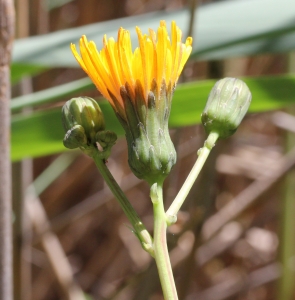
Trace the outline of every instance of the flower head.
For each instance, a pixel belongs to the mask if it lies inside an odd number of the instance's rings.
[[[171,38],[169,37],[165,21],[161,21],[157,33],[149,28],[149,34],[143,34],[138,26],[136,29],[139,43],[139,47],[132,51],[130,32],[122,28],[119,29],[117,42],[112,38],[103,37],[103,49],[98,51],[93,41],[88,42],[86,36],[82,36],[80,40],[80,55],[77,51],[75,45],[71,45],[72,52],[82,68],[88,75],[101,93],[111,104],[125,130],[129,149],[129,163],[133,171],[138,177],[147,179],[145,173],[161,173],[164,177],[169,173],[176,160],[176,154],[168,132],[168,121],[171,105],[172,95],[179,77],[188,59],[192,49],[192,38],[188,37],[185,43],[181,43],[182,33],[173,21],[171,25]]]
[[[120,115],[125,119],[124,106],[124,102],[120,91],[122,87],[127,85],[133,101],[136,101],[135,97],[137,86],[141,85],[146,106],[148,101],[148,94],[155,84],[157,85],[157,93],[159,95],[163,79],[165,82],[169,93],[174,89],[180,74],[192,50],[192,38],[188,37],[185,43],[181,43],[182,34],[181,30],[177,27],[174,21],[171,25],[171,40],[169,37],[166,26],[165,21],[161,21],[157,33],[150,29],[148,35],[143,35],[139,27],[136,27],[139,42],[139,46],[133,53],[129,31],[122,28],[118,30],[118,40],[116,41],[112,38],[107,39],[106,34],[103,39],[103,49],[98,51],[94,42],[87,40],[86,36],[82,36],[80,40],[80,56],[78,53],[74,44],[71,44],[71,48],[74,55],[81,67],[86,72],[98,89]]]

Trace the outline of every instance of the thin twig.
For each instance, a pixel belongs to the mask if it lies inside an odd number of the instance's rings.
[[[230,278],[226,277],[222,282],[215,285],[197,294],[195,294],[187,298],[189,300],[197,299],[208,300],[219,300],[228,299],[244,290],[247,290],[255,288],[278,279],[280,275],[280,265],[277,263],[272,263],[254,271],[250,273],[247,277],[242,274],[237,274],[237,272],[233,272],[233,274]]]
[[[190,11],[190,16],[189,27],[187,36],[193,36],[194,32],[194,28],[196,12],[197,9],[199,4],[199,0],[191,0]]]
[[[80,287],[76,284],[71,267],[67,259],[63,249],[56,235],[50,230],[50,226],[44,209],[39,199],[31,191],[27,196],[25,203],[26,205],[26,209],[28,213],[35,231],[38,234],[45,232],[41,238],[41,243],[44,250],[46,254],[54,274],[62,292],[63,296],[68,300],[85,300],[84,294]]]

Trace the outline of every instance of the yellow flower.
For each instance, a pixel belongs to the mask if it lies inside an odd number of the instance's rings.
[[[122,28],[119,29],[117,43],[113,38],[107,39],[106,34],[103,39],[104,47],[99,53],[93,41],[88,42],[86,36],[82,36],[80,40],[80,51],[81,55],[79,55],[74,44],[71,44],[71,48],[74,55],[81,67],[88,75],[101,93],[111,104],[116,111],[125,119],[124,104],[120,90],[122,86],[128,86],[128,91],[133,101],[135,101],[136,87],[140,82],[143,92],[146,105],[148,101],[148,94],[152,87],[154,80],[157,87],[157,92],[159,95],[163,79],[165,81],[168,92],[172,92],[183,69],[184,65],[187,61],[192,49],[192,38],[188,37],[185,43],[181,43],[182,34],[181,30],[177,27],[174,21],[171,25],[171,40],[169,37],[166,26],[165,21],[161,21],[158,29],[157,34],[150,28],[149,35],[143,35],[139,27],[136,27],[139,42],[139,46],[133,53],[129,31]]]
[[[188,37],[185,43],[181,41],[182,33],[175,23],[171,23],[171,40],[168,34],[165,21],[161,21],[157,33],[150,29],[148,35],[143,35],[140,29],[136,27],[139,42],[139,46],[133,53],[129,31],[120,28],[118,32],[118,40],[103,38],[103,48],[99,53],[93,41],[88,42],[84,35],[80,40],[80,55],[77,51],[75,45],[71,45],[72,52],[80,65],[92,80],[100,92],[111,104],[126,133],[128,148],[129,165],[136,176],[144,179],[151,184],[162,182],[169,173],[176,161],[176,153],[169,134],[168,126],[172,97],[177,81],[192,50],[192,38]]]

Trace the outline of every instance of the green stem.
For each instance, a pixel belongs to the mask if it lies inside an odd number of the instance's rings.
[[[153,203],[154,217],[154,255],[156,262],[160,279],[161,284],[165,300],[177,300],[178,298],[176,289],[171,265],[167,245],[166,234],[167,224],[163,201],[163,197],[162,184],[155,184],[151,188],[151,198]]]
[[[216,142],[218,138],[218,133],[211,132],[205,142],[203,147],[198,151],[198,158],[187,178],[179,192],[169,208],[166,213],[167,222],[169,226],[170,225],[176,222],[177,218],[177,214],[186,198],[193,185],[199,174],[205,162]]]
[[[115,197],[118,201],[121,207],[132,225],[135,232],[141,243],[144,250],[145,250],[153,256],[154,256],[153,249],[153,242],[152,238],[139,217],[137,213],[123,192],[105,164],[102,158],[100,158],[98,150],[92,155],[91,155],[94,160],[96,165],[105,181]]]

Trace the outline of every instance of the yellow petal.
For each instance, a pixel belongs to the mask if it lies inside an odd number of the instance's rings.
[[[133,71],[134,78],[138,80],[142,83],[143,82],[142,65],[142,60],[140,50],[139,48],[136,48],[134,52],[133,61],[132,69]]]
[[[186,47],[185,45],[182,45],[182,49],[183,53],[182,57],[178,71],[178,76],[180,76],[181,71],[182,73],[183,68],[189,57],[191,53],[192,49],[192,47],[190,46]]]
[[[76,49],[76,46],[73,44],[71,44],[71,50],[74,55],[74,56],[79,64],[80,64],[81,68],[87,73],[87,69],[82,59],[78,53]]]
[[[147,66],[149,63],[147,54],[146,43],[144,38],[139,28],[137,27],[136,26],[137,36],[138,34],[139,47],[141,55],[141,59],[142,75],[143,82],[141,82],[142,85],[144,90],[145,96],[146,97],[147,97],[149,88],[149,84],[148,79],[149,79],[148,72],[148,66]]]
[[[131,46],[130,33],[122,28],[120,28],[118,36],[118,54],[120,67],[123,77],[123,81],[128,83],[130,87],[131,87],[133,92],[133,97],[134,95],[134,80],[132,70],[132,57]]]
[[[96,46],[93,41],[90,41],[87,48],[89,55],[94,66],[98,74],[98,76],[97,80],[98,80],[103,83],[103,85],[98,87],[98,88],[102,94],[106,97],[105,95],[108,95],[107,99],[110,99],[110,94],[109,96],[108,90],[112,92],[112,94],[116,95],[117,94],[116,87],[108,70],[104,64],[103,63],[101,57],[96,48]]]
[[[158,92],[160,91],[162,80],[163,79],[165,75],[166,59],[166,42],[167,32],[165,32],[166,27],[162,26],[158,28],[158,38],[156,50],[157,50],[157,76],[156,80],[158,85]]]

